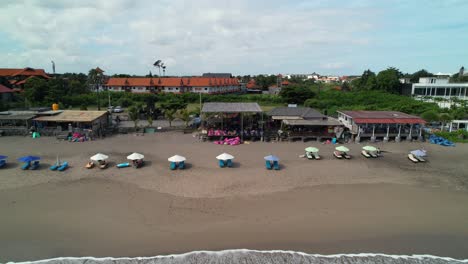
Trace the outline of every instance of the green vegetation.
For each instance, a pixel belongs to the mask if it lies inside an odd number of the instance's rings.
[[[468,133],[467,131],[459,130],[458,131],[448,132],[440,131],[442,132],[435,132],[436,135],[444,138],[449,140],[453,142],[464,143],[468,143]]]

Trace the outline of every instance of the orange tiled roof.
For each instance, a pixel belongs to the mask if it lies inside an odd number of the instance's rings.
[[[197,77],[172,77],[168,78],[110,78],[107,82],[106,86],[163,86],[167,87],[194,86],[210,86],[233,85],[239,85],[238,79],[234,78],[219,78]]]
[[[11,89],[1,84],[0,85],[0,93],[12,93],[15,92]]]
[[[47,75],[43,69],[35,69],[27,67],[23,69],[18,69],[6,68],[0,69],[0,76],[6,77],[23,76],[40,76],[48,79],[51,77]]]

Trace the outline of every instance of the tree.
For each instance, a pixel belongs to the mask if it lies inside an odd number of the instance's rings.
[[[285,102],[293,104],[302,104],[308,99],[313,98],[316,94],[312,91],[311,87],[304,85],[290,85],[282,88],[279,94],[284,100]]]
[[[103,72],[97,69],[91,69],[88,74],[88,77],[87,84],[91,91],[92,90],[96,89],[97,93],[96,95],[97,101],[98,110],[100,110],[100,102],[99,89],[103,81]]]
[[[378,73],[376,77],[377,85],[377,89],[391,93],[399,93],[402,85],[399,79],[400,79],[402,75],[400,71],[395,68],[391,67]]]
[[[453,119],[451,115],[448,113],[442,113],[439,115],[439,119],[441,123],[441,131],[443,131],[443,127],[444,128],[446,124],[450,123]]]
[[[190,120],[190,113],[187,109],[183,109],[178,112],[178,118],[179,118],[183,121],[184,121],[185,126],[188,127],[188,124]]]
[[[364,71],[360,78],[354,79],[351,83],[352,88],[353,86],[353,90],[374,90],[376,87],[376,81],[375,77],[376,77],[375,73],[369,69],[365,71]]]
[[[25,98],[29,101],[30,104],[35,105],[39,105],[43,103],[45,98],[47,95],[48,88],[47,81],[41,78],[34,77],[27,80],[25,84],[24,93]]]
[[[129,117],[134,123],[135,131],[137,130],[139,118],[139,110],[136,105],[135,107],[134,105],[128,108],[128,113]]]
[[[172,109],[168,109],[164,111],[164,115],[167,120],[168,120],[170,128],[172,126],[172,122],[175,118],[175,116],[176,110]]]
[[[421,114],[421,118],[428,122],[434,122],[439,121],[439,116],[437,112],[433,110],[429,110]]]
[[[345,82],[342,83],[341,87],[341,91],[346,92],[350,91],[351,90],[350,87],[349,83],[345,81]]]
[[[71,95],[77,95],[84,94],[89,92],[89,90],[86,85],[86,83],[83,83],[77,80],[71,80],[68,84],[68,94]]]
[[[164,111],[169,110],[174,110],[174,114],[177,110],[182,109],[183,109],[187,107],[187,103],[181,98],[177,96],[173,95],[171,95],[167,100],[161,103],[161,107]]]
[[[419,78],[424,77],[431,77],[435,75],[431,73],[424,69],[422,69],[410,75],[410,80],[412,83],[416,83],[419,82]]]
[[[147,117],[148,127],[152,127],[153,121],[153,119],[151,115],[147,115]]]

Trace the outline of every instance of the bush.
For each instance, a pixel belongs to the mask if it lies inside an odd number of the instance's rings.
[[[435,135],[445,138],[453,142],[464,143],[468,143],[468,131],[460,130],[456,131],[450,132],[436,132]]]

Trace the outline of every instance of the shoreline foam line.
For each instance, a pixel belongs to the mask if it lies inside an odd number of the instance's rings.
[[[429,259],[449,261],[451,262],[468,263],[468,259],[457,259],[449,257],[443,257],[431,255],[421,255],[417,254],[413,255],[391,255],[380,253],[361,253],[339,254],[324,255],[318,254],[310,254],[298,251],[278,250],[266,250],[264,251],[260,250],[238,249],[229,249],[231,250],[211,251],[206,250],[194,251],[178,254],[162,255],[147,257],[93,257],[89,256],[85,257],[62,257],[32,261],[14,262],[5,262],[8,264],[34,264],[51,261],[78,260],[110,261],[129,260],[147,260],[156,259],[175,258],[179,258],[201,254],[214,255],[222,255],[230,253],[232,254],[241,253],[249,253],[272,254],[293,254],[310,257],[321,258],[328,258],[330,259],[344,257],[355,257],[359,258],[372,257],[382,257],[396,259],[412,259],[416,260]]]

